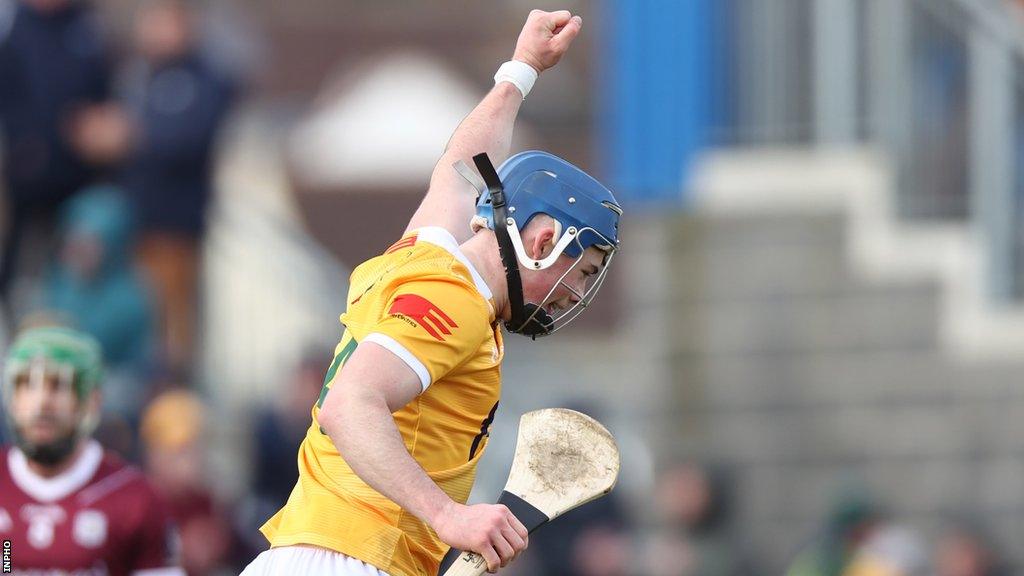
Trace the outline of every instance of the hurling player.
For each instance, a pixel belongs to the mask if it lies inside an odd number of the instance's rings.
[[[527,546],[527,530],[505,505],[466,504],[500,398],[503,329],[535,338],[553,333],[581,312],[593,297],[618,245],[619,204],[606,188],[571,164],[544,152],[524,152],[507,159],[514,120],[537,75],[556,65],[581,30],[582,19],[565,11],[530,14],[519,37],[512,60],[499,67],[494,87],[456,130],[432,175],[429,189],[402,237],[378,256],[359,265],[352,273],[343,333],[298,456],[300,477],[284,507],[261,527],[272,547],[251,563],[243,575],[302,574],[433,576],[449,547],[481,553],[491,571],[507,564]],[[496,174],[490,160],[503,163]],[[476,161],[479,174],[468,166]]]

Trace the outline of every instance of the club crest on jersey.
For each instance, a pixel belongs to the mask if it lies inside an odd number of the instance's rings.
[[[61,507],[53,505],[34,505],[30,504],[22,507],[20,516],[28,525],[27,538],[30,545],[37,549],[44,549],[50,547],[54,541],[55,526],[65,521],[66,515]]]
[[[107,518],[102,512],[94,510],[83,510],[76,515],[74,520],[72,534],[74,541],[85,548],[99,548],[106,542],[108,531],[108,523]]]
[[[420,296],[412,294],[404,294],[396,297],[389,310],[391,316],[410,320],[415,324],[425,329],[431,336],[440,341],[444,341],[446,336],[452,334],[451,328],[458,328],[457,324],[439,308],[428,300]]]

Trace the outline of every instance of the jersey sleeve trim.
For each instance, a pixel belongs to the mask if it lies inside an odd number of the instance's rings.
[[[405,347],[391,337],[382,333],[377,332],[370,334],[363,338],[362,342],[373,342],[383,347],[393,353],[410,367],[416,374],[420,380],[421,385],[423,392],[427,389],[431,383],[431,377],[425,365]]]

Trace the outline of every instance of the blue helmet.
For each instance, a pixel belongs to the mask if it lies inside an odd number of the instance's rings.
[[[503,185],[508,205],[508,214],[514,221],[518,230],[522,231],[536,214],[547,214],[560,223],[565,231],[572,227],[580,232],[578,242],[571,242],[565,246],[564,254],[575,259],[589,246],[598,246],[605,250],[617,248],[619,241],[619,219],[622,213],[621,207],[611,192],[598,181],[574,165],[554,155],[540,151],[524,151],[509,158],[498,168],[498,175]],[[490,191],[480,195],[477,205],[477,215],[487,220],[487,227],[494,230],[494,219]]]
[[[475,222],[495,231],[508,280],[512,319],[506,325],[510,331],[534,337],[551,334],[572,321],[590,304],[604,280],[611,260],[619,246],[619,219],[623,212],[612,193],[596,180],[575,166],[551,154],[538,151],[527,151],[511,156],[496,172],[484,153],[473,158],[485,181],[469,171],[468,167],[457,162],[456,169],[480,190]],[[576,261],[550,289],[541,303],[524,302],[519,266],[534,270],[548,269],[563,254]],[[534,217],[543,213],[557,222],[554,249],[542,260],[536,260],[527,255],[520,233]],[[585,251],[592,246],[605,252],[603,268],[581,294],[564,282],[570,271],[582,262]],[[557,307],[552,297],[560,284],[575,294],[576,303],[553,319],[547,309]],[[494,222],[496,213],[503,224]]]

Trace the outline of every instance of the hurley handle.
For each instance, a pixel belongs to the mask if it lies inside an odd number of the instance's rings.
[[[466,552],[451,548],[443,558],[438,572],[439,576],[478,576],[486,572],[487,567],[486,562],[481,555],[471,552]],[[550,520],[548,516],[521,498],[507,491],[503,491],[497,503],[505,505],[523,524],[530,533],[534,532],[537,528]]]
[[[439,576],[479,576],[485,573],[487,568],[486,562],[483,557],[476,553],[460,551],[452,548],[446,555],[442,563],[442,567]]]

